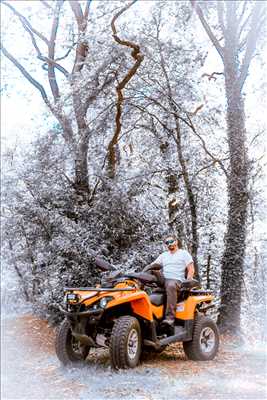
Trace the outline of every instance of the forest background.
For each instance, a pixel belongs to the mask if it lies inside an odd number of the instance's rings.
[[[89,286],[99,281],[100,273],[94,262],[95,254],[100,255],[121,269],[140,269],[152,261],[163,249],[162,239],[170,232],[176,233],[193,256],[197,272],[203,286],[214,290],[217,297],[216,315],[222,331],[240,332],[240,326],[247,335],[253,323],[253,334],[262,339],[266,334],[266,214],[265,155],[266,63],[266,3],[262,1],[104,1],[2,1],[2,102],[3,106],[2,197],[2,282],[5,303],[18,291],[12,277],[15,272],[22,297],[31,304],[35,312],[54,323],[59,320],[58,305],[62,300],[64,286]]]

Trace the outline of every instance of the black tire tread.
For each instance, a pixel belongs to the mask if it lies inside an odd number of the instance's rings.
[[[140,327],[137,319],[131,316],[123,316],[115,321],[112,331],[110,343],[110,355],[112,367],[115,369],[124,369],[129,368],[129,366],[125,349],[126,344],[129,331],[134,324],[138,328],[140,332]]]
[[[80,356],[73,351],[68,336],[70,333],[70,325],[69,321],[65,319],[61,324],[58,329],[56,337],[55,346],[56,354],[58,358],[63,365],[65,365],[73,363],[77,363],[83,361],[84,358],[81,354]],[[88,351],[89,353],[89,348]]]
[[[193,330],[193,336],[192,340],[187,342],[183,342],[183,346],[185,353],[190,360],[197,361],[207,361],[213,359],[217,353],[219,345],[219,335],[217,326],[212,319],[209,318],[201,315],[197,315],[195,319]],[[216,337],[215,351],[212,353],[212,357],[204,357],[200,350],[199,349],[199,336],[204,324],[209,325],[214,329]]]

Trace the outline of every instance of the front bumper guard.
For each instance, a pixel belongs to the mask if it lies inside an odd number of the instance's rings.
[[[83,317],[87,317],[94,316],[100,318],[102,315],[104,311],[104,309],[100,308],[98,308],[94,310],[89,310],[85,311],[77,312],[68,311],[59,305],[58,306],[59,310],[64,314],[67,316],[72,317],[78,317],[76,316]]]

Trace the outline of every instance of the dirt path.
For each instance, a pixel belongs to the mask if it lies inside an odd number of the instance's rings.
[[[48,400],[60,399],[65,400],[107,400],[113,399],[142,400],[182,400],[205,399],[246,400],[267,399],[266,384],[266,355],[263,351],[265,346],[254,346],[253,350],[248,348],[238,348],[225,339],[222,344],[219,354],[214,361],[200,363],[188,361],[179,345],[173,345],[160,355],[144,357],[140,366],[134,370],[115,372],[110,369],[107,351],[95,351],[89,356],[85,366],[77,369],[61,367],[54,353],[54,331],[44,322],[28,314],[18,317],[2,318],[2,350],[1,354],[2,362],[2,400],[24,400],[28,399],[39,400],[43,399]]]

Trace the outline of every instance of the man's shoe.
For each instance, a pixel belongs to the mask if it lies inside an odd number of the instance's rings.
[[[168,318],[167,318],[163,320],[162,323],[163,324],[170,326],[174,326],[174,321],[175,323],[174,319]]]

